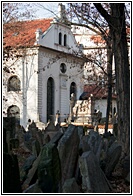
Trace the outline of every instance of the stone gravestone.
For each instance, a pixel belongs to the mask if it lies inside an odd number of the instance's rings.
[[[3,192],[6,193],[19,193],[23,192],[21,191],[20,178],[19,171],[18,160],[16,155],[10,155],[6,153],[4,153],[3,156]]]
[[[71,124],[72,125],[69,125],[66,131],[60,140],[57,147],[59,152],[59,156],[61,161],[61,168],[62,180],[61,185],[63,185],[65,180],[70,178],[74,177],[75,173],[75,169],[77,164],[76,163],[78,159],[79,141],[79,137],[77,127]]]
[[[66,193],[81,193],[80,189],[76,182],[75,178],[70,178],[72,179],[67,179],[64,184],[63,187],[63,191],[61,192]]]
[[[27,189],[22,192],[24,193],[43,193],[41,189],[39,187],[37,182],[34,184],[30,185]]]
[[[101,137],[98,132],[92,131],[90,131],[88,135],[88,143],[90,147],[91,151],[93,151],[94,154],[96,154],[98,150],[100,142],[101,142]]]
[[[10,133],[10,138],[14,138],[16,129],[16,122],[15,117],[3,117],[3,124],[4,130],[11,132]]]
[[[28,187],[34,183],[32,183],[35,179],[35,177],[37,173],[38,166],[40,161],[41,156],[41,152],[39,155],[33,163],[32,167],[29,171],[27,175],[26,179],[22,185],[22,190],[24,190],[28,188]],[[37,176],[36,179],[37,181]]]
[[[79,160],[79,165],[82,177],[82,189],[84,193],[108,193],[110,192],[110,188],[109,183],[106,178],[103,172],[100,167],[96,157],[92,151],[88,151],[83,153]]]
[[[8,146],[6,134],[6,130],[7,129],[3,128],[3,152],[8,153]]]
[[[33,139],[36,139],[36,134],[38,130],[38,128],[36,126],[35,122],[33,120],[32,122],[29,126],[29,130],[31,133]]]
[[[58,193],[59,189],[59,186],[61,178],[61,169],[59,156],[58,151],[55,145],[56,144],[51,143],[47,143],[42,149],[40,161],[38,167],[38,184],[41,189],[44,193]]]
[[[110,147],[108,150],[107,154],[107,158],[105,168],[105,173],[107,177],[110,177],[111,174],[115,168],[120,158],[122,151],[122,147],[118,142],[114,142]]]
[[[46,126],[45,132],[48,133],[48,134],[50,137],[51,140],[59,129],[56,128],[59,128],[55,126],[53,121],[50,121],[50,122],[47,127]]]
[[[33,140],[32,143],[32,152],[34,156],[35,154],[36,158],[39,154],[41,150],[40,143],[39,144],[38,140]]]
[[[34,162],[36,158],[36,156],[32,155],[30,155],[25,161],[23,165],[22,166],[21,168],[20,166],[20,179],[22,184],[27,177],[27,175],[30,169],[31,169]]]

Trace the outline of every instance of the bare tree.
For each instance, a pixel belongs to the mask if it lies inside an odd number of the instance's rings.
[[[123,153],[126,154],[124,155],[129,154],[130,148],[130,81],[129,60],[128,55],[127,38],[125,16],[125,4],[123,3],[112,3],[111,5],[110,3],[111,10],[111,14],[110,16],[104,8],[103,8],[101,4],[95,4],[96,7],[99,12],[105,19],[108,23],[112,33],[113,47],[113,52],[115,60],[116,84],[117,96],[118,117],[118,138],[121,143],[122,143],[123,149]]]
[[[111,100],[110,100],[112,88],[112,54],[114,55],[115,61],[116,84],[117,96],[118,120],[118,136],[119,140],[123,145],[123,151],[125,154],[129,154],[130,140],[130,81],[129,64],[128,53],[127,42],[127,38],[126,25],[130,25],[128,10],[124,3],[94,3],[95,4],[89,3],[70,3],[70,8],[69,8],[71,20],[71,24],[83,26],[96,32],[101,35],[106,42],[108,51],[109,51],[108,58],[108,97],[107,118],[108,121],[109,109]],[[73,16],[75,20],[73,23]],[[107,130],[107,123],[106,125],[106,132]],[[126,20],[126,16],[129,18]]]
[[[9,3],[5,3],[1,4],[3,5],[3,22],[4,24],[7,23],[15,22],[19,20],[19,21],[21,20],[32,19],[35,15],[34,16],[35,12],[36,11],[33,11],[32,5],[29,3],[15,3],[11,2]]]

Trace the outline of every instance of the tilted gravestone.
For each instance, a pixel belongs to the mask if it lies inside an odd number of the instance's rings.
[[[64,183],[62,192],[65,193],[81,193],[80,189],[77,183],[76,182],[75,178],[69,178],[71,179],[67,179]]]
[[[110,178],[111,174],[115,168],[120,158],[122,151],[122,147],[117,141],[113,143],[108,150],[107,154],[107,158],[105,168],[105,173],[108,178],[109,176]]]
[[[88,151],[83,153],[79,160],[79,165],[82,177],[82,189],[84,193],[109,193],[111,188],[108,181],[107,180],[103,172],[100,167],[96,157],[92,151]]]
[[[40,144],[38,140],[33,140],[32,143],[32,152],[34,156],[35,154],[36,158],[39,154],[41,150]]]
[[[95,131],[90,131],[88,135],[88,143],[90,147],[91,151],[93,151],[94,154],[96,154],[99,148],[99,146],[101,142],[101,137],[99,133]]]
[[[38,184],[41,189],[44,193],[58,193],[59,189],[59,186],[61,178],[61,169],[59,156],[58,151],[55,144],[51,143],[48,143],[42,148],[40,161],[38,167]]]
[[[22,192],[24,193],[43,193],[41,189],[39,187],[37,182],[34,184],[30,185],[27,189]]]
[[[61,163],[61,173],[62,175],[61,186],[63,185],[65,180],[70,178],[74,177],[78,158],[79,142],[79,137],[77,127],[71,124],[72,125],[69,125],[66,131],[60,140],[57,147],[59,152],[59,155]]]
[[[98,150],[100,142],[101,142],[101,137],[99,133],[92,130],[87,134],[89,135],[85,135],[81,138],[83,146],[83,150],[84,152],[90,150],[94,152],[94,154],[96,154]]]
[[[28,188],[28,187],[34,183],[31,183],[35,180],[35,176],[37,181],[37,174],[36,176],[38,167],[40,160],[41,156],[41,152],[34,162],[31,169],[29,170],[27,175],[26,179],[22,185],[22,190],[24,190]]]

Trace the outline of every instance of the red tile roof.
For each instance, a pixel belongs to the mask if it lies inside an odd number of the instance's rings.
[[[93,97],[95,97],[96,99],[103,98],[107,98],[108,92],[107,93],[107,88],[103,87],[100,85],[100,86],[93,84],[91,85],[85,85],[84,88],[84,92],[86,92],[85,99],[89,98],[91,95],[92,93]],[[116,98],[116,95],[114,94],[113,93],[112,98]]]
[[[93,43],[105,43],[105,40],[101,37],[103,36],[97,35],[93,35],[93,37],[92,35],[90,39],[93,41],[95,42]]]
[[[36,40],[36,36],[35,33],[37,29],[41,29],[43,33],[44,32],[50,27],[51,23],[50,22],[54,19],[40,19],[36,20],[26,21],[21,21],[13,23],[4,24],[3,29],[3,33],[4,39],[3,41],[4,47],[11,46],[9,47],[29,46],[33,46]]]

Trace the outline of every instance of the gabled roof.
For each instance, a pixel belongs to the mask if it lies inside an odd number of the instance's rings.
[[[35,33],[37,29],[41,29],[43,33],[47,31],[50,26],[53,19],[37,19],[39,20],[21,21],[13,23],[8,23],[3,25],[3,38],[4,36],[3,43],[4,47],[20,47],[33,46],[36,40],[36,36]]]
[[[102,85],[97,86],[99,85],[92,84],[90,85],[85,85],[84,87],[84,91],[81,95],[79,99],[84,100],[86,100],[93,95],[94,98],[99,99],[106,99],[108,94],[107,90],[107,86],[106,88],[101,86]],[[114,95],[113,93],[112,98],[114,98],[115,100],[116,96],[115,93]]]

